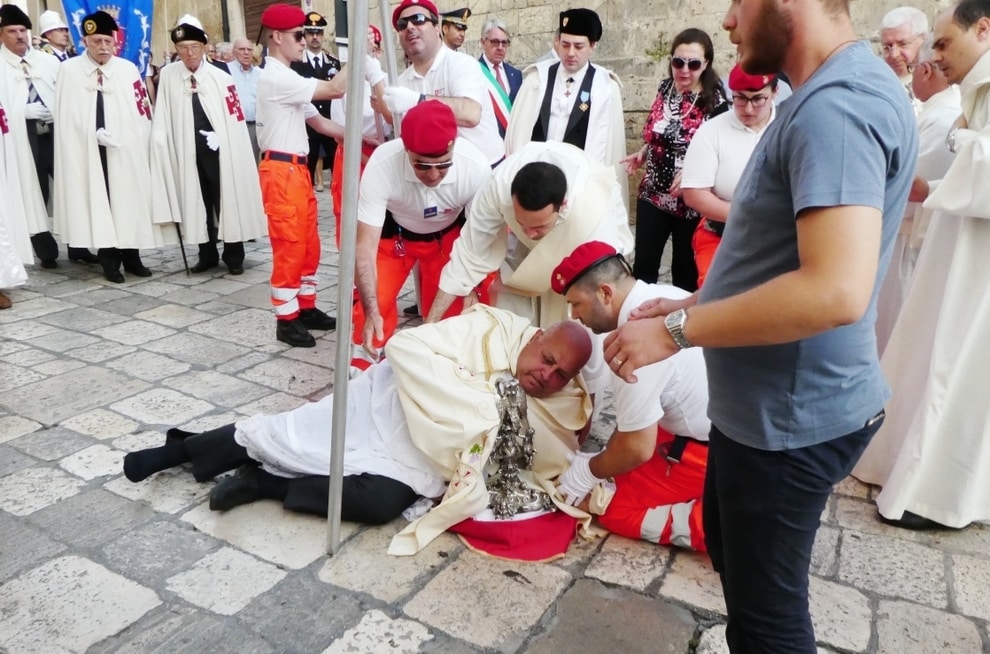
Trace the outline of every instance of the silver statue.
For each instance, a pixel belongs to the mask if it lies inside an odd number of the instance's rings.
[[[529,470],[532,466],[535,452],[533,445],[534,430],[528,424],[526,396],[517,379],[509,378],[496,382],[497,404],[501,417],[497,438],[486,468],[491,510],[498,519],[507,519],[518,513],[554,508],[554,504],[547,493],[527,485],[519,477],[519,469]]]

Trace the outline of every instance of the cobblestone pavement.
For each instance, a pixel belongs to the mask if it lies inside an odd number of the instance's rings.
[[[186,471],[164,472],[141,484],[131,484],[120,473],[123,453],[161,443],[165,427],[211,428],[254,413],[286,410],[329,392],[336,341],[334,332],[320,335],[315,349],[290,349],[276,342],[266,283],[272,262],[267,240],[249,244],[245,274],[184,274],[177,247],[143,255],[154,277],[107,284],[97,268],[60,260],[57,270],[31,269],[29,285],[11,291],[14,308],[0,312],[0,652],[445,652],[724,652],[724,608],[717,580],[706,557],[616,537],[574,545],[564,559],[542,564],[507,562],[477,555],[447,533],[414,558],[391,558],[384,551],[404,521],[373,529],[343,524],[341,552],[326,556],[326,522],[288,513],[272,502],[257,502],[220,515],[205,504],[210,484],[197,484]],[[984,526],[933,534],[901,531],[876,522],[871,489],[849,479],[837,488],[825,512],[813,559],[811,608],[822,652],[952,653],[990,652],[990,529]],[[337,253],[325,232],[320,303],[326,309],[335,302]],[[609,430],[607,410],[595,433],[600,440]],[[401,307],[412,303],[408,286]]]

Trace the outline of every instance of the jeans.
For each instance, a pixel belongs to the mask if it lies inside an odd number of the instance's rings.
[[[726,639],[732,654],[814,654],[817,650],[809,609],[808,587],[811,555],[822,512],[835,484],[847,476],[883,420],[882,411],[859,430],[823,443],[791,450],[767,451],[742,445],[726,437],[714,424],[711,431],[704,499],[704,526],[707,546],[715,570],[720,574],[728,615]]]

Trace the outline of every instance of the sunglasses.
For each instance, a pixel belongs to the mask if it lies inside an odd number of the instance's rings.
[[[399,32],[404,31],[410,23],[416,26],[422,26],[428,22],[435,25],[437,21],[431,16],[421,13],[416,13],[409,16],[399,18],[396,22],[396,27]]]
[[[305,32],[300,30],[301,31],[290,32],[284,31],[280,31],[280,33],[285,34],[291,34],[294,38],[296,42],[302,42],[305,37]]]
[[[676,56],[671,59],[672,67],[679,70],[686,66],[690,71],[696,71],[700,70],[704,63],[704,60],[695,58],[686,59],[682,57]]]
[[[449,169],[453,164],[453,160],[448,161],[433,163],[418,161],[413,162],[412,164],[415,169],[419,171],[440,170],[444,170]]]

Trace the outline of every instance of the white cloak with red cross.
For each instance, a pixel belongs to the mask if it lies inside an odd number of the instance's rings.
[[[100,67],[86,54],[61,63],[56,84],[54,117],[56,126],[55,135],[54,216],[55,231],[63,241],[72,246],[94,248],[152,248],[176,242],[174,230],[169,226],[154,224],[152,218],[149,144],[152,112],[144,83],[135,65],[115,56]],[[97,91],[99,83],[98,69],[102,71],[102,92],[105,116],[104,130],[118,147],[106,147],[109,188],[108,197],[96,134]]]
[[[157,95],[151,145],[154,209],[156,222],[180,222],[185,243],[207,243],[207,216],[196,165],[196,133],[193,116],[191,74],[196,78],[196,93],[217,137],[221,185],[219,238],[226,242],[238,242],[267,236],[267,219],[264,212],[256,163],[247,126],[233,80],[228,74],[204,61],[193,74],[180,60],[162,68]]]

